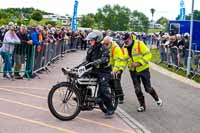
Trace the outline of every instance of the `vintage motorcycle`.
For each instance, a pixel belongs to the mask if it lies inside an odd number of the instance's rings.
[[[81,111],[87,111],[92,110],[96,108],[100,109],[102,112],[106,113],[107,109],[100,98],[98,96],[98,91],[99,87],[97,78],[95,76],[92,72],[93,68],[94,67],[93,62],[89,63],[86,62],[76,67],[69,69],[71,68],[63,68],[61,69],[63,73],[66,77],[66,81],[58,83],[57,84],[53,86],[48,95],[48,106],[50,110],[51,113],[57,118],[61,120],[66,121],[74,119],[80,112]],[[113,87],[109,87],[109,90],[112,96],[112,102],[114,109],[116,109],[118,105],[118,98]]]

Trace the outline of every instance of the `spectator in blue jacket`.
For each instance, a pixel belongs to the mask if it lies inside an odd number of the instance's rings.
[[[39,32],[41,32],[41,28],[39,26],[35,28],[31,31],[31,37],[33,44],[33,45],[40,46],[41,44],[41,42],[39,40]]]
[[[41,50],[41,42],[39,40],[39,32],[41,32],[41,30],[42,30],[40,26],[38,26],[36,27],[31,29],[30,34],[30,39],[32,40],[32,44],[36,46],[36,50],[39,51]],[[33,46],[30,45],[27,51],[27,58],[26,67],[26,71],[28,71],[28,76],[31,76],[29,77],[34,78],[36,75],[32,73],[33,69]],[[27,75],[24,75],[25,78],[27,78]]]

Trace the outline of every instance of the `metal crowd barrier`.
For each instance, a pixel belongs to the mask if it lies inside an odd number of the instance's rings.
[[[172,66],[176,68],[177,70],[177,71],[181,69],[185,71],[187,70],[187,60],[189,55],[189,51],[188,49],[184,49],[176,47],[169,48],[168,46],[161,46],[160,49],[160,58],[162,62],[169,66]],[[194,50],[192,50],[191,55],[191,62],[190,67],[191,65],[191,72],[193,75],[192,79],[193,78],[196,76],[200,76],[200,51]]]
[[[36,73],[42,70],[48,70],[47,66],[53,63],[61,57],[64,56],[65,53],[76,51],[74,44],[71,45],[71,49],[69,43],[67,43],[63,40],[62,40],[51,43],[43,43],[40,51],[38,51],[36,46],[30,45],[26,45],[19,47],[17,47],[23,44],[15,43],[6,43],[0,42],[0,44],[11,45],[15,45],[14,51],[13,53],[5,52],[0,52],[0,73],[6,73],[12,75],[17,73],[18,74],[24,74],[29,80],[30,78],[30,76],[34,73]],[[16,70],[16,64],[21,65],[21,67]]]
[[[42,70],[48,70],[47,66],[57,61],[60,57],[64,56],[64,54],[69,52],[76,51],[75,47],[72,45],[74,47],[70,48],[69,43],[64,42],[66,41],[61,40],[59,41],[58,41],[51,43],[44,43],[42,46],[42,48],[40,52],[37,51],[37,48],[35,48],[34,57],[33,73],[36,73]]]
[[[34,50],[32,45],[25,45],[20,43],[6,42],[0,42],[0,44],[6,45],[10,45],[8,49],[11,47],[13,47],[13,52],[12,49],[9,53],[9,50],[3,51],[5,50],[1,50],[0,53],[1,57],[0,62],[0,73],[3,73],[3,75],[6,75],[11,78],[13,79],[15,78],[10,76],[17,76],[21,73],[24,73],[24,77],[25,75],[29,80],[30,78],[30,73],[32,72],[33,58],[32,59],[34,51]]]

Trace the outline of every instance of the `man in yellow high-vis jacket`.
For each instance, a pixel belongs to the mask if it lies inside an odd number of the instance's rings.
[[[149,62],[151,59],[152,55],[150,52],[150,51],[146,45],[141,41],[134,39],[133,38],[132,34],[126,33],[123,35],[124,45],[122,49],[122,52],[124,56],[124,60],[123,64],[124,66],[128,66],[130,73],[134,86],[136,95],[140,105],[137,110],[138,112],[142,112],[146,110],[145,100],[141,87],[141,80],[143,84],[146,92],[150,94],[154,99],[156,102],[158,106],[162,106],[162,101],[158,96],[155,90],[152,88],[150,80],[150,75],[149,66],[150,68]]]
[[[120,81],[122,72],[123,72],[124,68],[123,69],[124,65],[122,63],[123,57],[123,55],[121,49],[118,44],[114,41],[113,41],[111,37],[107,36],[106,36],[103,41],[103,44],[107,46],[109,48],[110,54],[110,60],[109,64],[111,65],[113,78],[115,80],[112,80],[116,90],[116,94],[119,98],[119,102],[121,105],[124,101],[124,96]]]

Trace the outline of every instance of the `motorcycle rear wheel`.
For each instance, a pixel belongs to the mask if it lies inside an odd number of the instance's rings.
[[[118,104],[118,98],[119,97],[115,96],[115,91],[114,90],[110,88],[110,92],[112,97],[112,105],[114,108],[114,112],[117,108]],[[99,103],[99,108],[100,108],[102,112],[107,113],[107,111],[108,111],[106,106],[102,103]]]

